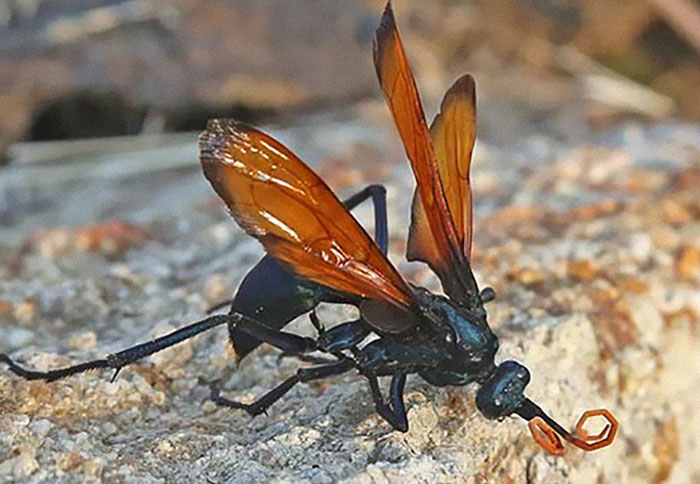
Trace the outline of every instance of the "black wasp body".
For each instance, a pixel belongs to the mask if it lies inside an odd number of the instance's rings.
[[[275,340],[267,339],[249,325],[242,326],[237,320],[228,323],[230,340],[239,358],[243,358],[264,341],[270,342],[289,355],[299,355],[317,351],[329,353],[342,362],[338,367],[339,372],[354,368],[369,379],[378,412],[397,430],[408,431],[408,423],[403,402],[403,387],[407,374],[417,374],[435,386],[460,386],[476,383],[482,384],[477,400],[480,410],[492,419],[511,414],[525,400],[522,391],[529,380],[528,369],[515,362],[507,362],[497,367],[494,359],[499,346],[497,338],[488,325],[483,304],[496,296],[490,287],[480,292],[474,309],[470,310],[424,288],[412,286],[419,306],[415,314],[399,310],[386,303],[343,296],[322,286],[296,276],[268,254],[247,274],[231,304],[231,315],[242,314],[273,330],[280,330],[298,316],[308,313],[319,332],[318,339],[303,338],[280,331]],[[385,253],[387,249],[387,228],[385,188],[379,185],[371,185],[345,201],[348,210],[370,197],[374,205],[377,246]],[[354,304],[360,309],[360,318],[326,329],[322,327],[313,310],[320,302]],[[216,391],[215,400],[222,404],[243,409],[254,415],[264,412],[272,400],[264,397],[253,404],[243,404],[222,398]],[[396,320],[423,319],[425,324],[412,323],[409,330],[397,333],[375,329],[379,327],[391,328]],[[381,397],[377,380],[381,376],[393,376],[389,405]],[[372,333],[379,337],[362,346]],[[311,358],[302,358],[318,362],[323,360]]]

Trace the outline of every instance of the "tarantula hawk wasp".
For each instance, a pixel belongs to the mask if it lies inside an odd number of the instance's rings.
[[[389,2],[376,33],[373,56],[381,87],[394,119],[417,182],[413,203],[407,253],[407,259],[425,262],[441,280],[446,297],[407,283],[386,257],[388,239],[385,189],[373,184],[342,203],[313,171],[284,146],[262,132],[232,120],[211,120],[199,139],[200,159],[204,174],[243,230],[260,241],[268,254],[247,274],[231,304],[230,314],[217,314],[151,341],[96,360],[61,369],[42,372],[24,369],[6,355],[0,355],[11,371],[24,378],[51,381],[88,370],[103,368],[119,370],[124,366],[216,326],[227,324],[231,341],[240,360],[264,341],[287,353],[318,364],[303,368],[251,404],[246,404],[222,397],[217,387],[212,389],[212,399],[218,404],[259,415],[297,384],[356,370],[367,378],[377,411],[396,431],[409,430],[403,395],[407,374],[416,374],[436,386],[478,384],[476,407],[490,420],[516,414],[528,421],[534,439],[550,453],[561,455],[564,451],[560,437],[588,452],[611,444],[619,424],[608,410],[585,411],[572,434],[568,432],[523,393],[531,378],[528,370],[516,361],[494,362],[499,342],[489,327],[484,304],[496,296],[492,288],[479,289],[470,266],[472,238],[472,205],[469,170],[475,135],[475,82],[469,74],[458,79],[446,94],[432,126],[428,129],[417,89],[404,52]],[[360,318],[324,330],[313,309],[321,302],[354,304],[360,311]],[[374,241],[347,211],[369,198],[373,200],[376,224]],[[320,335],[315,339],[281,331],[287,323],[307,312]],[[598,435],[588,435],[582,427],[590,416],[603,416],[608,422]],[[379,376],[391,376],[389,400],[385,400],[378,383]],[[326,352],[331,358],[317,358],[312,352]],[[378,338],[362,345],[372,332]]]

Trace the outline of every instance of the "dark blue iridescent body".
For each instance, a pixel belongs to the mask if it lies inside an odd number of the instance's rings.
[[[343,296],[295,276],[272,257],[266,255],[246,276],[231,304],[231,314],[243,314],[272,330],[280,330],[296,317],[313,310],[321,302],[349,303],[359,307],[361,318],[326,329],[315,321],[320,332],[314,343],[292,344],[295,336],[289,335],[290,344],[276,345],[288,353],[297,355],[310,349],[332,354],[341,360],[350,359],[353,363],[351,367],[341,366],[342,372],[354,367],[369,379],[379,411],[395,428],[406,431],[408,427],[402,401],[402,385],[392,384],[389,404],[385,403],[378,390],[377,377],[398,375],[405,380],[405,375],[416,374],[435,386],[462,386],[474,383],[483,384],[476,400],[480,409],[488,418],[499,418],[509,414],[524,401],[523,391],[529,380],[529,374],[523,366],[511,361],[496,366],[494,359],[499,346],[498,340],[487,323],[483,303],[494,299],[493,291],[489,288],[481,292],[473,310],[462,307],[446,298],[419,287],[412,287],[420,306],[420,316],[397,309],[389,304]],[[375,237],[380,248],[386,253],[387,233],[385,195],[383,187],[372,185],[344,202],[349,210],[371,196],[375,209]],[[261,343],[261,335],[232,321],[229,325],[231,341],[239,358],[243,358]],[[430,324],[413,324],[412,330],[398,334],[377,330],[389,326],[398,318],[424,318]],[[218,402],[257,414],[265,410],[271,401],[244,405],[216,395]]]

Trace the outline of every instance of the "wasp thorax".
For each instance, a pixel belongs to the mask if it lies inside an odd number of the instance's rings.
[[[494,419],[510,415],[519,407],[525,398],[523,392],[530,380],[530,374],[527,368],[515,361],[507,361],[499,365],[493,374],[485,381],[477,392],[476,403],[477,407],[487,418]]]

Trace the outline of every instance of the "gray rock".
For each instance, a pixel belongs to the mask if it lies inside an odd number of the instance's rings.
[[[500,359],[514,358],[526,363],[534,376],[527,393],[564,424],[571,425],[585,408],[609,407],[621,422],[621,432],[613,446],[587,455],[569,446],[565,458],[549,457],[534,443],[521,419],[490,422],[477,413],[473,388],[436,388],[410,377],[406,397],[411,428],[407,434],[394,433],[376,414],[365,382],[353,373],[320,385],[299,385],[265,415],[252,419],[243,413],[217,408],[207,400],[207,382],[220,378],[228,395],[249,401],[292,373],[298,364],[263,347],[236,367],[222,327],[123,370],[113,384],[109,372],[93,372],[49,384],[21,381],[0,366],[0,483],[158,483],[175,482],[260,483],[469,483],[506,482],[556,483],[624,482],[628,483],[691,482],[700,474],[697,458],[700,417],[694,390],[700,383],[698,329],[700,270],[681,248],[700,248],[700,208],[692,175],[700,170],[696,158],[675,156],[672,163],[606,165],[606,177],[592,176],[601,164],[627,153],[629,136],[582,146],[567,146],[540,139],[549,161],[510,160],[511,146],[482,144],[474,169],[477,212],[474,266],[480,283],[493,286],[499,295],[488,307],[491,323],[501,338]],[[8,310],[0,313],[0,350],[35,368],[48,368],[99,357],[199,319],[212,300],[234,288],[261,252],[216,205],[201,203],[212,195],[203,183],[192,184],[197,172],[184,170],[180,175],[152,173],[157,189],[141,197],[150,214],[141,226],[155,238],[112,255],[68,246],[50,257],[34,245],[14,246],[21,263],[3,266],[0,300]],[[401,150],[393,145],[371,162],[388,166],[383,179],[389,190],[393,261],[399,261],[406,233],[410,180],[408,168],[391,161]],[[80,198],[80,185],[72,198],[56,196],[47,214],[18,213],[23,222],[5,226],[7,240],[25,240],[53,213],[66,213]],[[698,136],[700,129],[640,126],[642,142],[674,147]],[[172,189],[192,208],[172,214],[168,205],[148,203]],[[384,142],[385,119],[367,118],[361,123],[380,147]],[[398,263],[412,279],[436,284],[419,265]],[[332,185],[342,179],[342,170],[355,170],[354,161],[345,161],[328,172]],[[283,132],[291,148],[305,149],[300,130]],[[648,179],[654,188],[635,191],[628,182],[633,169],[643,182]],[[322,317],[338,321],[349,314],[347,309],[322,309]],[[124,198],[143,187],[119,181]],[[351,121],[347,146],[353,146],[358,123]],[[302,318],[291,330],[310,333],[309,324]],[[333,149],[344,149],[342,123]],[[129,210],[121,206],[111,216],[128,218]],[[178,230],[162,229],[176,214]],[[515,207],[518,200],[531,201],[531,206]],[[323,173],[323,159],[314,164]]]

